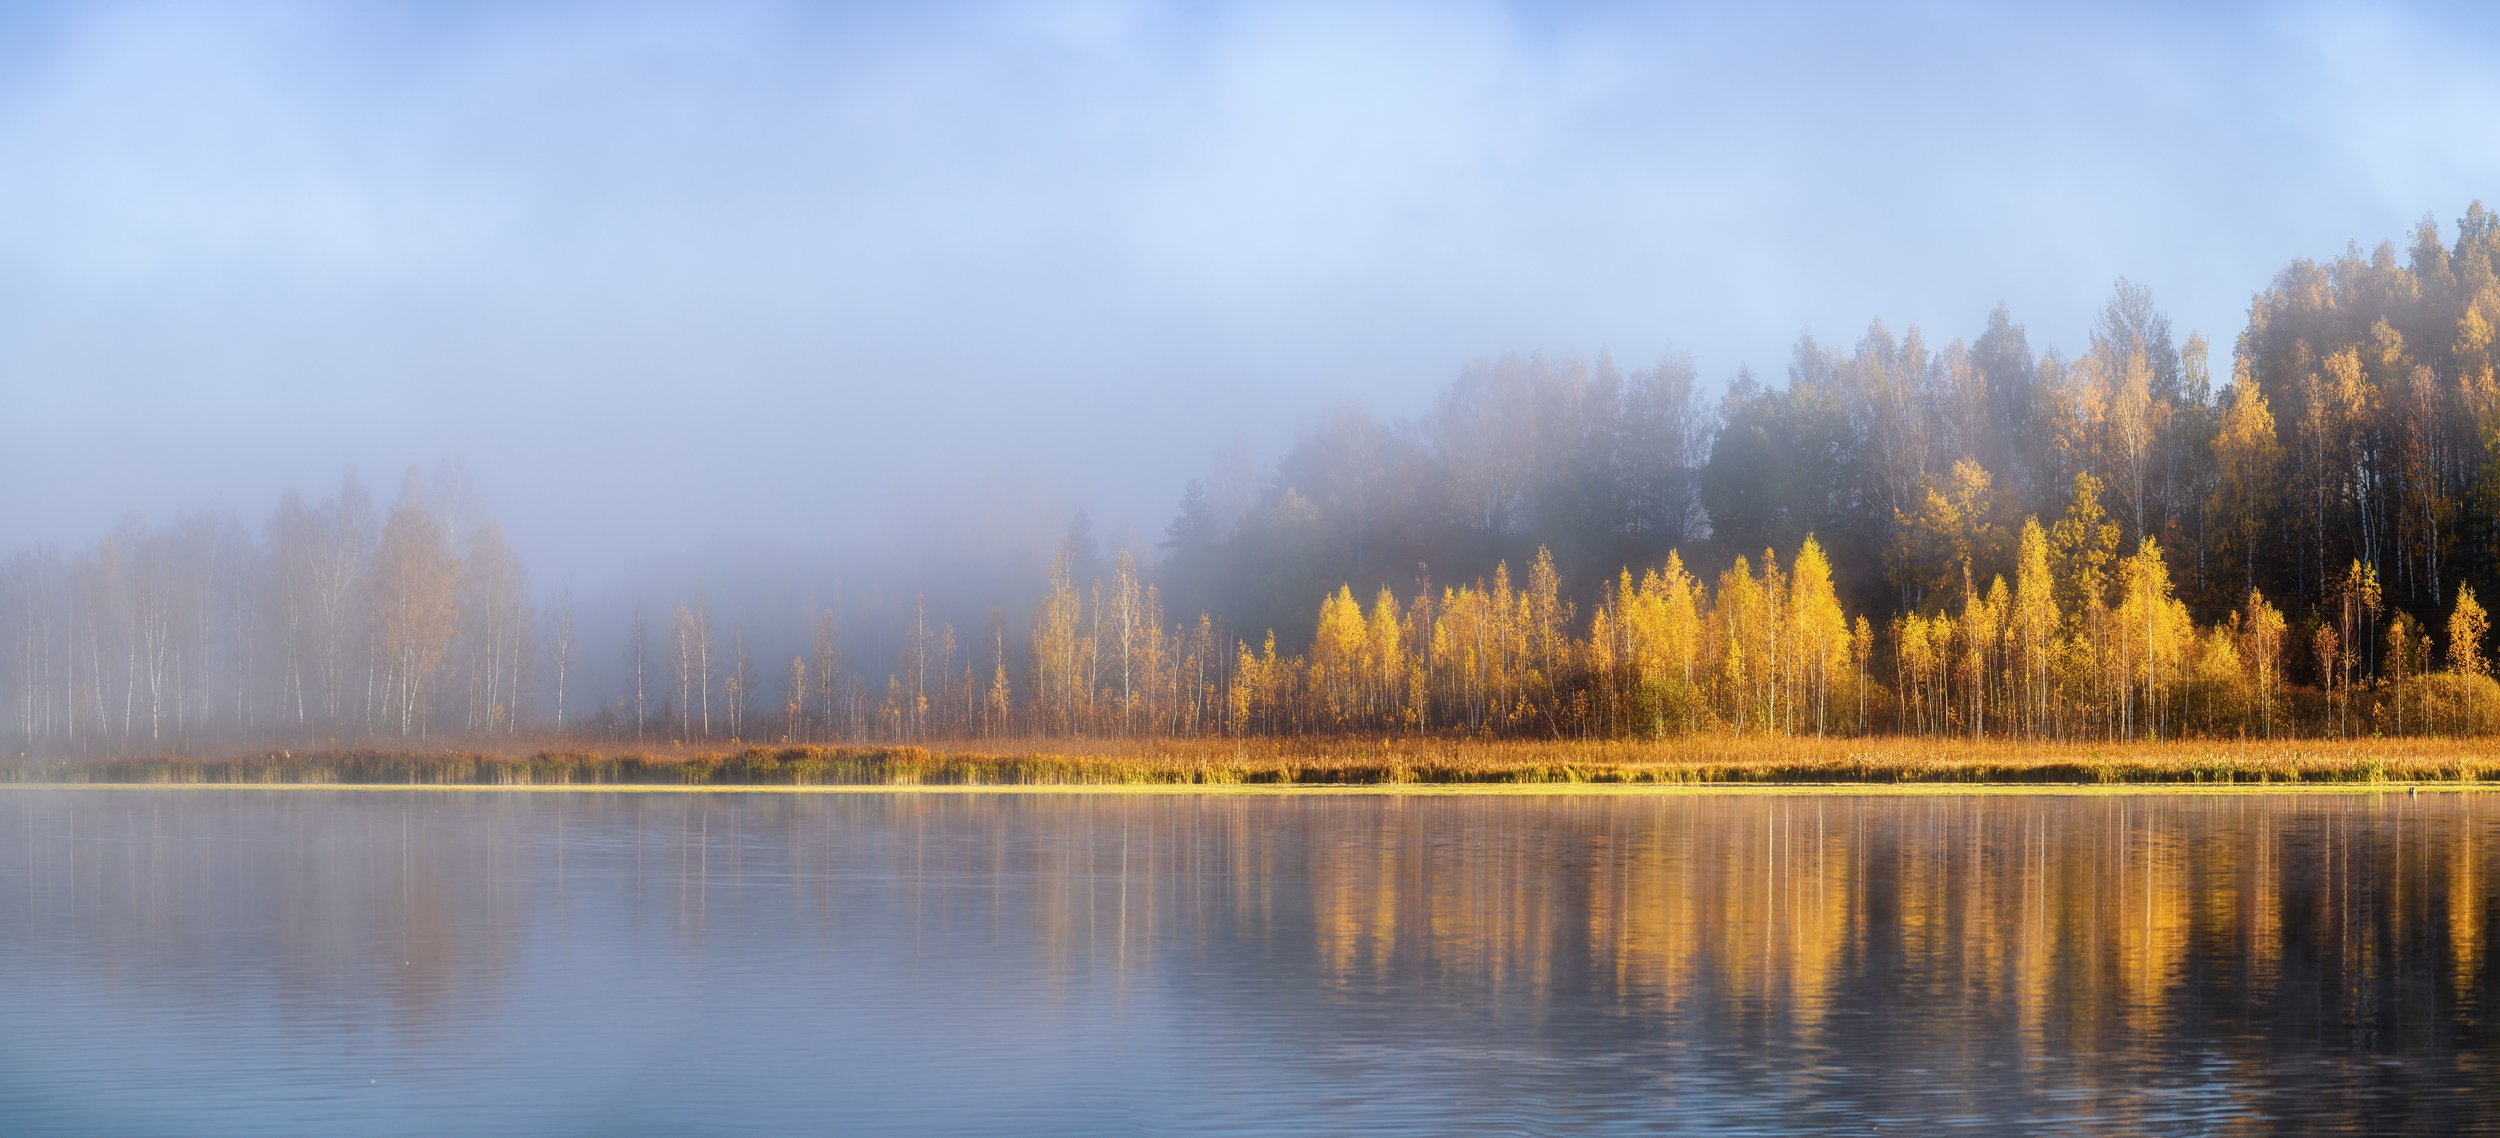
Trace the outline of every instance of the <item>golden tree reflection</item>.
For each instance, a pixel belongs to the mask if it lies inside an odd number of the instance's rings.
[[[1308,844],[1307,879],[1263,878],[1272,889],[1307,888],[1315,965],[1342,987],[1384,983],[1418,967],[1444,983],[1473,982],[1503,1002],[1563,1001],[1579,983],[1662,1024],[1716,1024],[1775,1042],[1847,1052],[1875,1015],[1998,1034],[2028,1071],[2058,1056],[2088,1056],[2114,1070],[2155,1060],[2189,1034],[2261,1054],[2270,1043],[2329,1035],[2394,1046],[2387,1033],[2478,1032],[2490,809],[2475,795],[2307,798],[2111,796],[1830,798],[1804,797],[1405,801],[1332,807],[1327,825],[1288,824],[1250,832],[1255,845]]]

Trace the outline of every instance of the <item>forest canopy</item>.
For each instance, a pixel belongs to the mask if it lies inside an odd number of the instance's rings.
[[[2500,722],[2483,605],[2500,573],[2499,219],[2476,202],[2446,235],[2428,218],[2404,242],[2289,265],[2254,296],[2219,382],[2211,343],[2174,330],[2146,289],[2120,281],[2076,354],[2040,353],[2002,306],[1966,341],[1875,325],[1846,347],[1802,339],[1777,384],[1740,372],[1715,396],[1682,358],[1627,369],[1605,357],[1511,356],[1468,367],[1424,414],[1394,423],[1350,407],[1313,421],[1255,488],[1190,483],[1159,547],[1103,553],[1079,522],[1031,597],[916,599],[908,616],[862,631],[827,609],[780,627],[720,626],[702,595],[646,598],[585,667],[569,601],[532,597],[520,558],[469,497],[411,479],[387,510],[352,480],[319,502],[291,494],[257,527],[227,515],[123,526],[85,550],[27,549],[0,566],[0,734],[24,753],[162,751],[223,740],[352,739],[555,731],[618,739],[917,739],[951,735],[1427,733],[1561,737],[1733,732],[1956,734],[2069,739],[2487,732]],[[982,608],[991,618],[964,629],[932,613]]]

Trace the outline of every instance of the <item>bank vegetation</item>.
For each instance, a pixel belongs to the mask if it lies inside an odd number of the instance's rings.
[[[2285,786],[2344,784],[2500,784],[2500,751],[2475,741],[2414,739],[2056,744],[1893,737],[1808,739],[1707,735],[1655,741],[1613,740],[1586,742],[1412,738],[1073,740],[1052,738],[905,746],[671,747],[606,751],[560,746],[462,750],[358,749],[301,753],[281,750],[209,757],[162,756],[21,762],[0,776],[19,783],[497,786],[517,787],[1090,786],[1307,787],[1405,785],[1880,785]]]

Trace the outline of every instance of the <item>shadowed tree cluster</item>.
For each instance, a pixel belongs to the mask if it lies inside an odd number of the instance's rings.
[[[1585,568],[1650,562],[1702,538],[1709,530],[1698,483],[1715,422],[1689,363],[1678,358],[1625,374],[1604,358],[1595,364],[1542,357],[1507,358],[1467,369],[1422,420],[1392,426],[1357,408],[1341,408],[1310,427],[1277,465],[1267,490],[1253,505],[1224,515],[1211,494],[1193,483],[1168,534],[1161,574],[1180,606],[1206,609],[1234,628],[1288,627],[1298,624],[1311,599],[1340,585],[1415,587],[1419,566],[1484,566],[1504,559],[1523,564],[1542,545],[1566,564]]]

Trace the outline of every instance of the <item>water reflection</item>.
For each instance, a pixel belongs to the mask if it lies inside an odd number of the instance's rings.
[[[1379,798],[87,792],[0,795],[0,1133],[788,1132],[1737,1131],[2500,1131],[2487,933],[2495,807],[2479,796]]]

